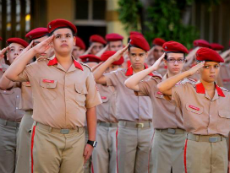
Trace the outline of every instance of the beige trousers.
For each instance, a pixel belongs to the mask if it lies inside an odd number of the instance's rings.
[[[142,123],[131,122],[119,121],[118,126],[118,135],[117,139],[118,145],[118,153],[117,157],[118,161],[118,172],[121,173],[146,173],[148,172],[150,148],[151,148],[151,142],[153,135],[153,131],[152,122],[148,122]]]
[[[150,163],[149,172],[152,173],[184,173],[184,165],[183,158],[184,154],[183,150],[186,137],[186,133],[184,130],[178,129],[171,129],[176,133],[171,133],[170,129],[166,129],[168,130],[155,130],[155,133],[153,139],[151,152],[150,159]]]
[[[185,173],[225,173],[227,172],[228,164],[228,155],[227,148],[226,139],[223,139],[222,141],[210,143],[211,142],[199,142],[187,139],[185,143],[184,155],[185,155],[186,160],[184,160],[185,166]]]
[[[1,119],[0,120],[0,173],[13,173],[15,172],[16,158],[16,146],[17,136],[19,125],[19,123],[15,122],[8,121]]]
[[[30,168],[30,156],[31,152],[30,151],[31,137],[31,133],[33,122],[34,122],[32,118],[32,111],[26,111],[25,114],[22,119],[19,128],[17,142],[17,157],[15,173],[29,173],[31,169]]]
[[[69,131],[57,129],[53,129],[47,126],[37,123],[34,124],[31,139],[31,150],[33,151],[31,156],[31,172],[34,173],[83,173],[84,158],[83,155],[85,144],[85,128],[77,128],[74,130],[69,130]]]
[[[96,148],[94,150],[92,155],[93,167],[94,173],[117,173],[116,151],[116,135],[117,127],[108,127],[104,126],[99,123],[97,126],[97,136],[96,138],[98,143]]]

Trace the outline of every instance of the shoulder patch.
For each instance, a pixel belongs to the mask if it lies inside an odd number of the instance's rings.
[[[91,71],[92,71],[90,67],[86,64],[81,62],[80,64],[86,67]]]
[[[219,87],[224,91],[230,92],[229,91],[229,90],[223,87]]]

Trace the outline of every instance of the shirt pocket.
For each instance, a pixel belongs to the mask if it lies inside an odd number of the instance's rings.
[[[85,107],[86,97],[88,93],[87,89],[85,85],[86,84],[79,83],[75,83],[76,98],[75,96],[78,105],[81,106]]]
[[[57,86],[57,80],[44,79],[40,79],[40,84],[42,96],[43,97],[46,99],[52,100],[56,99],[57,95],[57,90],[56,92],[57,88],[56,90]]]
[[[186,106],[187,111],[197,114],[202,114],[203,112],[203,107],[197,106],[196,105],[187,103]]]
[[[226,110],[219,110],[218,113],[221,118],[225,118],[230,119],[230,112]]]

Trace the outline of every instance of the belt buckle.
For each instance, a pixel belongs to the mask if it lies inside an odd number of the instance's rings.
[[[67,129],[61,129],[60,132],[62,134],[69,134],[69,131],[71,130]]]
[[[214,143],[218,141],[218,138],[216,137],[210,137],[209,140],[210,143]]]
[[[174,134],[176,133],[176,130],[174,129],[168,129],[167,131],[169,132],[167,133]]]
[[[136,126],[138,128],[143,128],[144,127],[144,123],[137,123]]]

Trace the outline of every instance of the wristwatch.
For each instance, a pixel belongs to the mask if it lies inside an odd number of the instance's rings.
[[[87,143],[88,144],[95,148],[97,145],[97,141],[92,141],[88,140]]]

